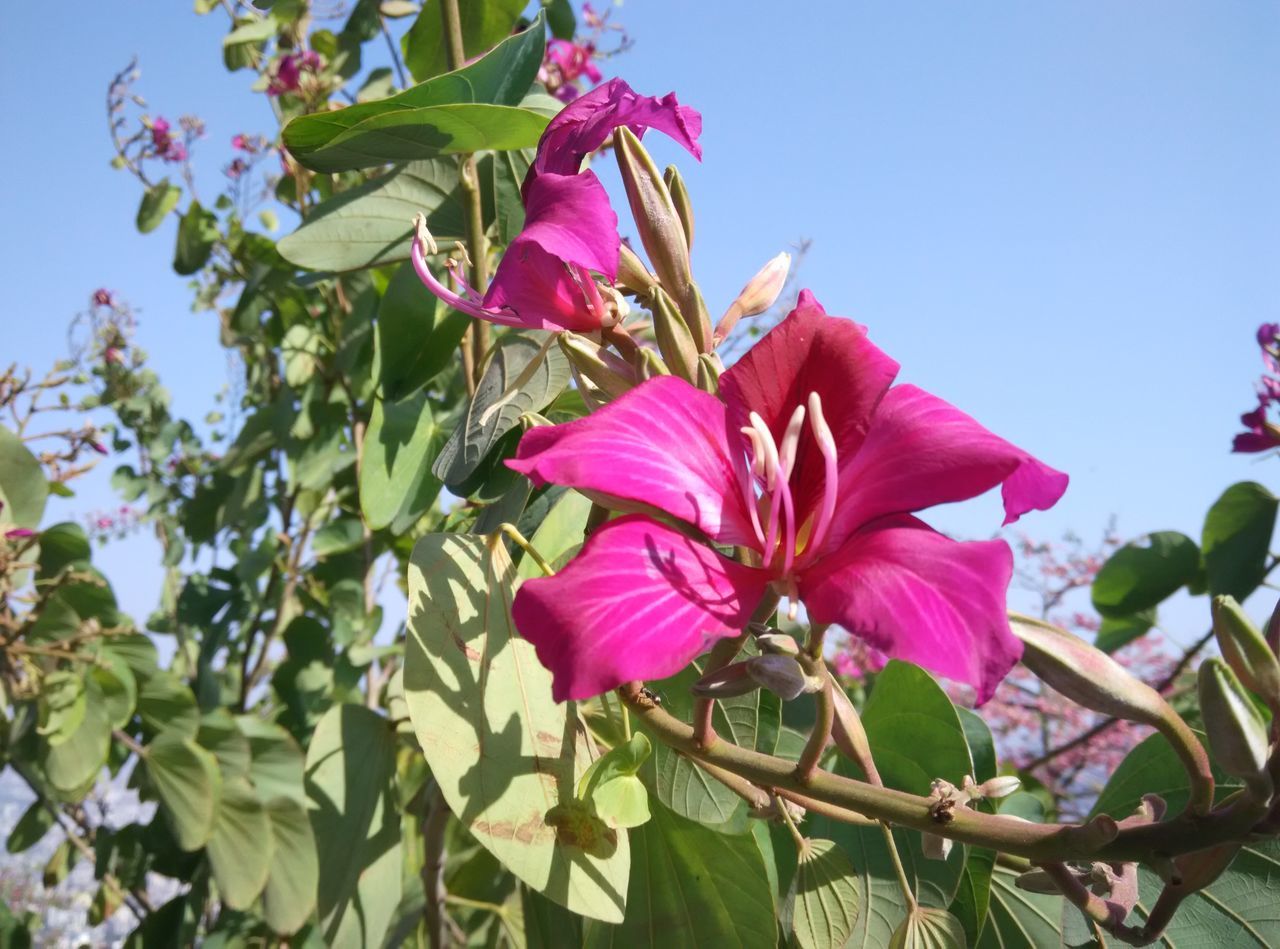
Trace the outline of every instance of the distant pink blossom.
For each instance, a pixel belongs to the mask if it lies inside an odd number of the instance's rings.
[[[323,68],[323,60],[317,52],[310,50],[290,53],[281,58],[269,83],[267,91],[268,95],[275,96],[300,91],[303,75],[319,73]]]
[[[151,124],[150,131],[153,150],[156,156],[167,162],[174,163],[185,161],[189,155],[186,145],[172,134],[170,124],[164,117],[158,117]]]
[[[110,307],[114,306],[114,298],[110,291],[101,288],[94,291],[92,300],[94,305]]]
[[[1259,380],[1256,391],[1258,403],[1254,409],[1241,415],[1241,423],[1246,430],[1234,436],[1232,451],[1239,453],[1256,453],[1280,447],[1280,426],[1268,420],[1267,411],[1271,404],[1280,402],[1280,323],[1263,323],[1257,330],[1256,337],[1267,372]]]

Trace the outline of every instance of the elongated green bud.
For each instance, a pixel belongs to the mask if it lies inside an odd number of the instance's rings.
[[[615,132],[615,153],[633,217],[643,245],[662,285],[684,316],[693,336],[698,351],[707,352],[712,348],[709,316],[692,276],[689,246],[685,230],[671,193],[653,161],[634,133],[624,126]]]
[[[1192,784],[1190,807],[1194,813],[1206,813],[1212,805],[1214,784],[1207,754],[1195,735],[1179,715],[1155,689],[1135,677],[1109,656],[1077,637],[1048,623],[1011,613],[1011,629],[1024,645],[1022,663],[1043,681],[1069,699],[1085,707],[1105,714],[1154,727],[1166,737],[1181,759]]]
[[[698,377],[698,350],[687,324],[665,291],[656,287],[651,290],[650,295],[654,329],[659,349],[668,368],[676,375],[694,384]]]
[[[619,264],[615,285],[644,297],[658,282],[656,277],[651,273],[631,247],[625,241],[620,245]]]
[[[664,175],[664,182],[667,186],[677,213],[682,223],[686,238],[687,246],[692,249],[694,242],[694,216],[690,197],[682,177],[675,165],[667,166]]]
[[[1280,663],[1263,636],[1251,623],[1236,600],[1230,596],[1214,597],[1212,608],[1214,631],[1224,659],[1245,686],[1258,695],[1270,706],[1274,713],[1280,712]]]
[[[1270,796],[1271,781],[1266,769],[1269,742],[1266,724],[1231,668],[1219,659],[1211,658],[1204,661],[1199,669],[1198,688],[1201,711],[1210,745],[1219,766],[1228,773],[1243,780],[1252,793],[1259,797]]]
[[[1271,617],[1267,627],[1265,639],[1274,654],[1280,655],[1280,601],[1277,605]]]
[[[719,395],[719,381],[723,368],[717,355],[713,353],[703,353],[698,356],[697,367],[697,383],[698,388],[713,395]]]
[[[610,399],[617,398],[634,387],[639,381],[634,370],[627,362],[589,338],[567,331],[560,334],[559,343],[569,360],[578,371],[595,385]]]
[[[843,688],[833,681],[832,688],[833,710],[832,739],[839,751],[860,767],[869,783],[879,786],[883,783],[875,764],[869,744],[869,740],[859,716]]]
[[[639,362],[637,366],[637,371],[642,381],[659,376],[667,376],[672,374],[659,355],[650,349],[642,348],[637,351]]]

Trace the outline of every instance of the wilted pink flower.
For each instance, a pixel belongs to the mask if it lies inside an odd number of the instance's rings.
[[[1233,441],[1233,451],[1239,453],[1254,453],[1269,450],[1280,445],[1280,427],[1267,420],[1267,408],[1273,402],[1280,402],[1280,367],[1277,357],[1280,353],[1280,323],[1265,323],[1258,327],[1256,338],[1261,349],[1264,363],[1270,373],[1261,377],[1257,386],[1258,406],[1240,417],[1246,431],[1236,435]]]
[[[158,117],[151,124],[150,132],[152,140],[152,146],[156,156],[167,162],[175,163],[185,161],[188,156],[186,145],[173,136],[169,122],[162,117]]]
[[[602,80],[602,74],[593,61],[596,55],[595,44],[589,41],[583,42],[561,39],[553,39],[547,45],[544,62],[538,77],[556,97],[570,103],[581,95],[581,89],[576,85],[583,77],[594,86]]]
[[[114,300],[110,291],[101,288],[94,291],[92,300],[94,305],[110,307],[114,305]]]
[[[580,170],[585,157],[603,144],[616,128],[626,125],[639,136],[652,127],[669,135],[700,159],[701,118],[695,110],[678,104],[673,93],[660,98],[638,96],[624,81],[615,78],[567,106],[548,124],[521,190],[526,213],[525,227],[509,246],[483,299],[453,270],[452,275],[462,292],[453,292],[434,277],[426,263],[426,254],[436,252],[424,225],[412,240],[411,259],[421,280],[436,295],[459,311],[496,324],[545,329],[592,330],[600,327],[608,314],[591,272],[599,273],[612,282],[617,273],[620,243],[616,217],[602,184],[591,170]]]
[[[813,622],[839,624],[889,656],[910,660],[977,689],[979,702],[988,698],[1022,653],[1007,621],[1005,595],[1012,571],[1012,552],[1003,541],[956,543],[912,516],[916,510],[973,497],[1001,484],[1007,523],[1058,501],[1068,478],[998,437],[947,403],[911,385],[891,386],[899,365],[871,343],[858,323],[830,317],[806,290],[794,311],[720,378],[720,399],[671,376],[653,378],[583,420],[528,430],[510,466],[540,485],[561,483],[619,510],[659,512],[690,525],[714,544],[749,550],[746,562],[736,562],[663,522],[641,513],[614,520],[592,534],[579,556],[555,576],[526,581],[514,601],[514,622],[552,674],[556,700],[586,698],[631,680],[671,676],[715,640],[742,630],[768,587],[805,606]]]
[[[224,169],[224,173],[233,180],[239,179],[249,168],[248,164],[241,158],[236,158]]]

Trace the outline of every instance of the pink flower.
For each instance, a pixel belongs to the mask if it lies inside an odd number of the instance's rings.
[[[604,188],[594,172],[579,170],[586,156],[600,147],[617,127],[626,125],[638,135],[653,127],[671,136],[700,159],[701,118],[695,110],[679,105],[673,94],[658,98],[638,96],[624,81],[616,78],[574,101],[551,121],[540,140],[535,158],[521,189],[526,215],[524,230],[509,244],[483,300],[454,269],[452,275],[462,293],[453,292],[435,278],[424,257],[437,251],[423,225],[414,239],[410,257],[423,284],[449,305],[476,318],[503,325],[584,331],[599,328],[609,317],[592,273],[599,273],[611,281],[616,277],[620,244],[616,217]]]
[[[35,536],[35,532],[31,529],[25,528],[12,528],[5,531],[5,538],[9,540],[23,539]]]
[[[249,168],[248,164],[241,158],[236,157],[224,170],[227,177],[233,180],[239,179]]]
[[[1253,453],[1265,451],[1280,446],[1280,430],[1266,419],[1265,402],[1257,408],[1241,416],[1241,422],[1247,430],[1236,435],[1233,441],[1233,453]]]
[[[297,92],[301,87],[301,81],[304,74],[319,72],[323,67],[323,61],[317,52],[309,50],[308,51],[291,53],[283,56],[277,65],[275,74],[270,81],[267,90],[268,95],[277,96],[286,93]]]
[[[689,526],[682,530],[640,512],[613,521],[591,535],[580,555],[556,576],[525,582],[514,602],[514,622],[552,674],[556,700],[586,698],[631,680],[671,676],[715,640],[741,631],[768,587],[804,605],[814,622],[839,624],[888,656],[906,659],[976,688],[980,702],[988,698],[1022,652],[1007,623],[1005,597],[1012,570],[1012,553],[1003,541],[958,543],[929,528],[912,514],[932,505],[967,499],[1001,484],[1007,524],[1031,509],[1047,509],[1064,493],[1068,478],[991,433],[953,406],[911,385],[891,386],[899,365],[870,342],[863,326],[828,315],[806,290],[790,315],[722,376],[719,399],[673,377],[655,377],[585,419],[529,430],[509,466],[541,484],[563,484],[619,510],[658,513]],[[744,563],[731,560],[694,537],[750,551]]]
[[[151,123],[150,132],[152,140],[152,146],[156,156],[167,162],[174,163],[185,161],[188,156],[186,145],[172,136],[170,123],[162,117],[158,117]]]
[[[92,299],[94,305],[110,307],[115,305],[111,291],[101,288],[94,291]]]

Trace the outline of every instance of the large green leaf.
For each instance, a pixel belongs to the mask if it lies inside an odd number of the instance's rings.
[[[286,797],[305,806],[307,798],[304,782],[305,758],[296,741],[282,726],[250,715],[243,715],[236,718],[237,729],[247,738],[250,754],[249,777],[262,803],[268,804],[277,798]]]
[[[40,535],[38,563],[41,579],[52,579],[66,567],[74,565],[87,565],[91,555],[89,540],[83,528],[74,522],[62,522],[51,526],[43,530]]]
[[[627,948],[638,946],[708,946],[774,947],[777,923],[763,859],[752,835],[725,835],[674,814],[660,804],[654,804],[653,819],[633,832],[633,866],[627,896],[628,913],[619,926],[590,919],[585,922],[583,943],[588,949]]]
[[[1202,545],[1210,595],[1227,594],[1242,602],[1257,588],[1266,575],[1268,552],[1280,502],[1267,488],[1255,482],[1242,482],[1229,487],[1208,511],[1203,528]]]
[[[6,851],[11,854],[18,854],[32,847],[40,841],[56,823],[52,811],[45,801],[36,798],[14,825],[6,840]]]
[[[1200,568],[1200,553],[1196,543],[1183,534],[1172,531],[1159,531],[1122,546],[1111,556],[1096,576],[1092,589],[1092,601],[1095,609],[1104,616],[1124,617],[1155,606],[1195,578]]]
[[[419,213],[426,215],[429,230],[443,248],[462,239],[465,229],[456,159],[444,159],[411,162],[321,203],[297,230],[280,240],[276,246],[283,258],[300,267],[322,271],[346,271],[408,259],[413,217]]]
[[[359,500],[365,522],[373,531],[385,528],[403,516],[414,520],[430,507],[442,485],[431,473],[429,462],[432,453],[439,445],[437,428],[426,392],[421,391],[399,402],[391,402],[375,398],[370,422],[364,438],[359,478]]]
[[[177,205],[182,195],[182,190],[179,186],[171,184],[166,178],[148,188],[144,193],[137,213],[136,222],[137,229],[142,233],[148,233],[154,230]]]
[[[927,796],[932,780],[938,777],[959,786],[965,775],[974,773],[964,727],[954,706],[929,674],[917,666],[894,660],[878,676],[862,716],[872,754],[886,786]],[[887,945],[907,911],[883,833],[879,828],[856,827],[817,816],[809,818],[808,830],[815,836],[833,840],[845,850],[859,874],[863,908],[848,946],[878,947]],[[925,858],[918,831],[895,829],[895,843],[909,881],[922,905],[946,910],[959,892],[966,860],[966,848],[956,844],[945,861]],[[836,768],[840,773],[861,777],[855,766],[841,759]]]
[[[48,495],[48,486],[39,461],[25,446],[21,437],[0,425],[0,505],[0,524],[9,524],[19,528],[33,529],[38,527]]]
[[[448,68],[448,57],[443,32],[443,20],[440,0],[425,0],[412,27],[400,38],[405,64],[415,81],[422,82],[446,72]],[[525,0],[487,0],[482,3],[463,3],[458,6],[465,58],[470,59],[485,52],[509,35],[527,4]]]
[[[1126,616],[1104,617],[1096,635],[1094,645],[1103,652],[1112,653],[1145,634],[1153,627],[1156,621],[1156,610],[1152,608]]]
[[[434,534],[422,538],[415,547],[409,570],[409,615],[404,682],[405,696],[414,727],[433,775],[453,813],[519,879],[578,914],[617,922],[623,917],[629,860],[627,833],[610,829],[594,817],[568,827],[558,816],[573,811],[576,785],[592,761],[574,703],[556,704],[551,697],[551,675],[538,661],[531,645],[516,635],[510,615],[516,572],[501,542],[474,535]]]
[[[314,171],[331,172],[373,167],[387,163],[493,149],[518,149],[535,145],[548,121],[540,113],[516,107],[529,89],[541,64],[545,43],[544,18],[540,15],[526,30],[505,40],[477,62],[456,71],[437,77],[389,98],[301,116],[288,123],[283,131],[284,144],[299,162]]]
[[[1061,897],[1028,892],[1018,888],[1014,883],[1017,874],[1002,867],[996,867],[991,878],[990,907],[985,926],[976,944],[977,949],[1042,949],[1047,946],[1061,946],[1061,924],[1063,901]]]
[[[267,805],[266,810],[270,821],[273,846],[270,868],[263,896],[264,917],[276,933],[290,934],[301,928],[309,918],[316,905],[319,866],[316,842],[304,807],[292,798],[276,798]]]
[[[558,345],[547,347],[547,333],[537,332],[508,334],[500,339],[463,417],[436,459],[432,471],[448,486],[458,486],[473,474],[498,441],[518,424],[521,415],[542,409],[557,396],[569,380],[569,363]]]
[[[72,732],[56,745],[48,742],[42,744],[42,766],[51,786],[64,798],[77,801],[94,782],[105,763],[110,749],[111,731],[110,713],[99,688],[91,677],[85,682],[83,715]]]
[[[186,276],[194,274],[205,265],[219,236],[216,217],[193,199],[179,223],[173,266],[176,273]]]
[[[232,909],[248,910],[265,887],[271,864],[273,848],[271,825],[265,809],[251,785],[244,778],[224,782],[214,832],[207,845],[207,851],[214,878],[224,902]]]
[[[380,947],[402,894],[401,828],[396,795],[395,736],[389,723],[378,714],[360,705],[343,704],[331,707],[318,724],[306,754],[306,782],[312,828],[320,871],[316,906],[325,940],[330,946]]]
[[[165,731],[145,747],[142,760],[179,846],[184,850],[195,850],[205,845],[214,834],[222,791],[222,781],[216,758],[181,733]]]
[[[564,557],[582,543],[585,524],[592,506],[590,500],[576,491],[566,490],[551,507],[529,540],[533,548],[553,567]],[[532,557],[524,556],[519,563],[518,575],[522,580],[542,576],[542,571]]]
[[[377,314],[377,345],[379,376],[382,397],[393,402],[407,398],[443,370],[454,360],[460,340],[471,323],[471,318],[450,308],[425,288],[411,264],[407,263],[399,267],[389,281],[380,301]]]
[[[784,931],[790,932],[800,949],[826,949],[843,946],[852,934],[861,908],[856,872],[845,853],[832,840],[807,840],[798,856],[797,866],[782,915]]]

